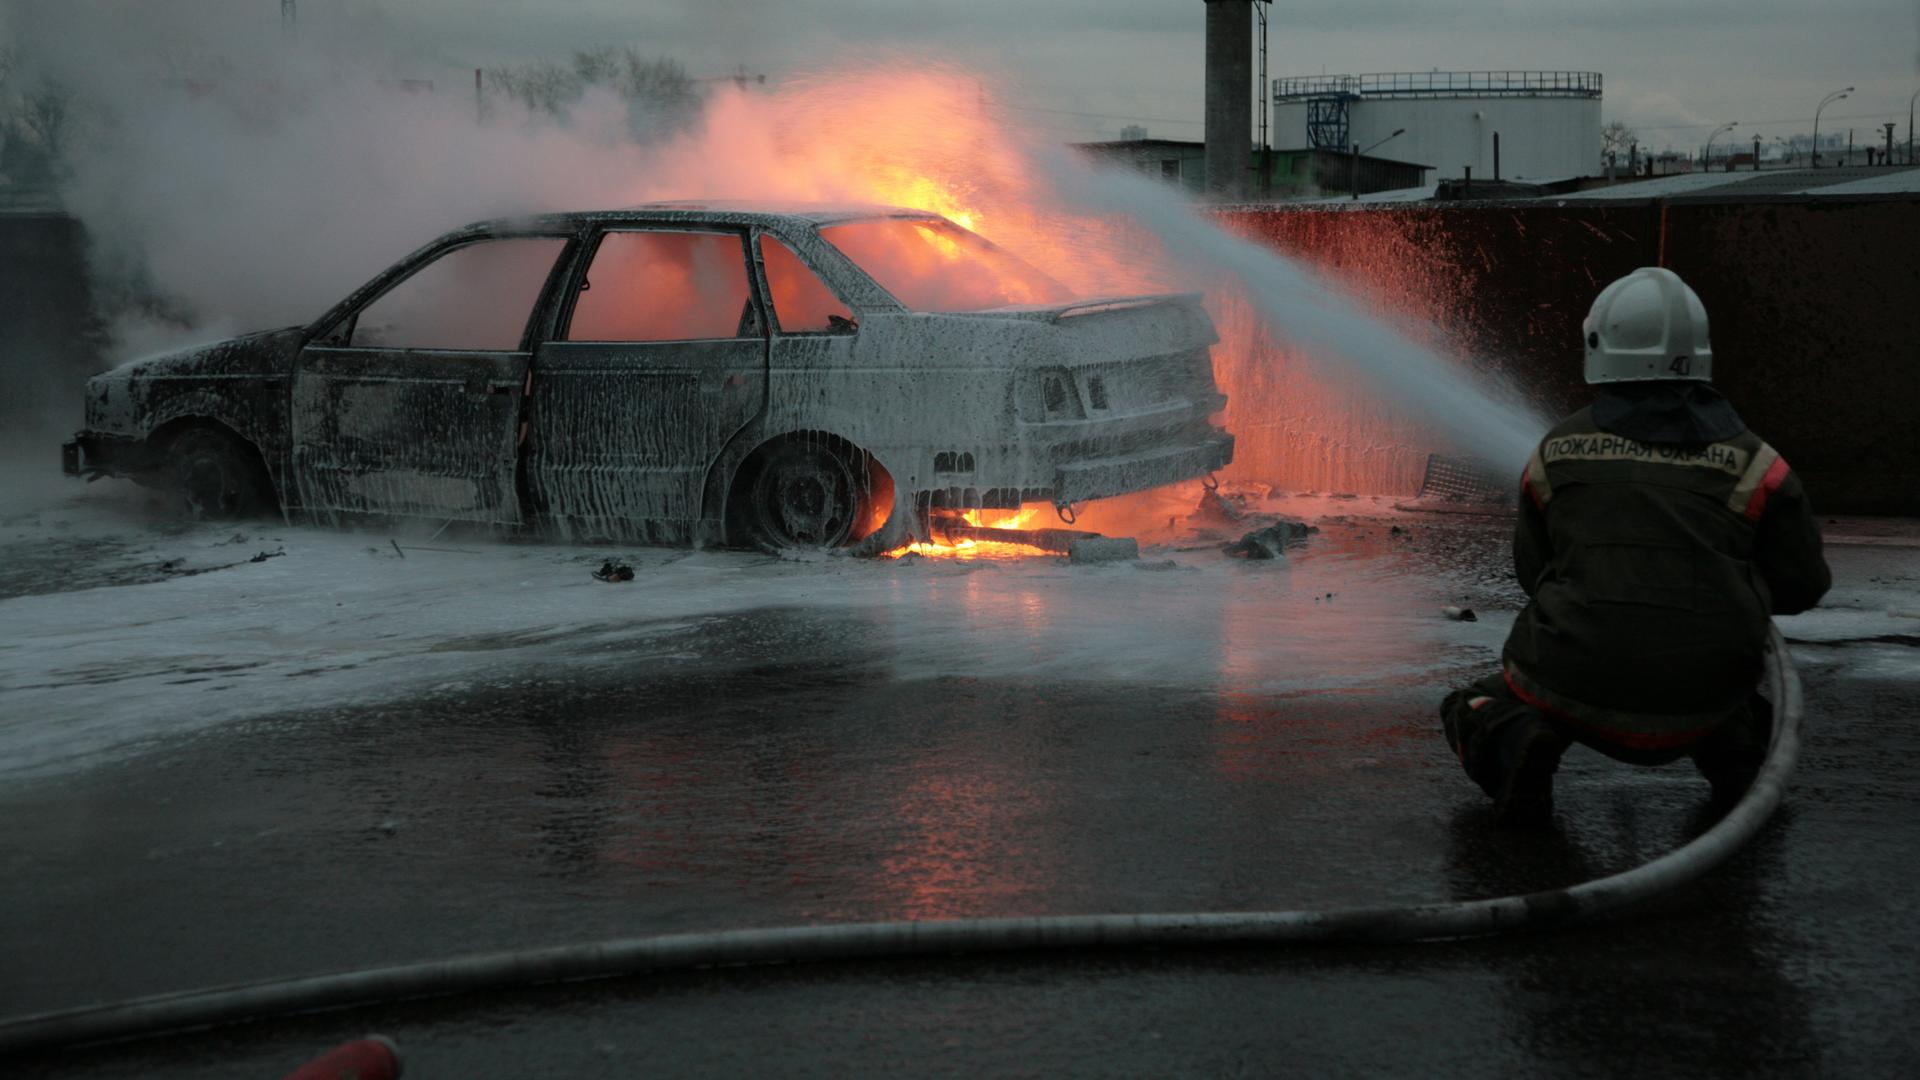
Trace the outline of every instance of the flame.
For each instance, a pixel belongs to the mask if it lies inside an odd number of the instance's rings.
[[[1060,553],[1016,541],[982,540],[964,538],[950,543],[936,540],[915,541],[888,553],[889,558],[910,554],[932,557],[948,557],[964,559],[1005,559],[1056,556]],[[1013,510],[971,509],[960,514],[960,519],[970,526],[1009,530],[1034,528],[1043,511],[1051,510],[1050,504],[1028,504]]]
[[[903,165],[879,167],[867,180],[872,200],[883,204],[938,213],[964,228],[975,231],[982,219],[980,211],[963,200],[951,187],[926,174]]]
[[[1027,529],[1035,527],[1035,522],[1042,510],[1048,508],[1046,504],[1031,504],[1016,510],[997,510],[977,509],[965,511],[961,517],[968,525],[1001,529]]]
[[[947,557],[965,560],[978,559],[1006,560],[1039,557],[1058,557],[1059,553],[1022,543],[1007,541],[978,541],[971,539],[963,539],[951,544],[937,541],[915,541],[887,553],[885,557],[898,558],[909,554],[930,557]]]

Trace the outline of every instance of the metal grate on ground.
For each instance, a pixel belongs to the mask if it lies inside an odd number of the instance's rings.
[[[1417,499],[1478,503],[1505,503],[1511,501],[1512,486],[1484,460],[1429,454]]]

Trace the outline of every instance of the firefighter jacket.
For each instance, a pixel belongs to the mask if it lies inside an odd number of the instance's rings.
[[[1745,426],[1722,396],[1705,383],[1665,382],[1611,386],[1594,405],[1560,422],[1539,444],[1523,472],[1514,547],[1515,572],[1530,601],[1517,619],[1503,651],[1506,680],[1516,694],[1601,745],[1655,751],[1689,745],[1711,730],[1751,694],[1762,672],[1770,615],[1798,613],[1816,604],[1831,582],[1806,494],[1785,459]]]

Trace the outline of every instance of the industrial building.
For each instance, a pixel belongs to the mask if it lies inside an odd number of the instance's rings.
[[[1274,79],[1272,102],[1272,142],[1278,146],[1301,146],[1368,154],[1377,149],[1398,159],[1432,164],[1437,180],[1465,178],[1548,180],[1594,175],[1599,169],[1602,77],[1598,72],[1528,70],[1524,71],[1446,71],[1293,77]]]
[[[1398,160],[1310,147],[1265,150],[1255,147],[1239,181],[1240,197],[1252,202],[1334,194],[1348,195],[1417,188],[1426,185],[1431,166]],[[1077,149],[1100,161],[1122,165],[1181,188],[1198,197],[1209,191],[1205,146],[1203,142],[1142,138],[1075,144]]]

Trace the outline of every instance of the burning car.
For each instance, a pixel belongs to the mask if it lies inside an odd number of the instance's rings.
[[[178,490],[199,514],[218,517],[273,510],[324,521],[401,516],[505,528],[530,527],[580,539],[890,550],[954,509],[1050,502],[1060,507],[1203,475],[1230,462],[1234,439],[1211,420],[1223,408],[1209,353],[1217,335],[1196,294],[1083,299],[1030,265],[937,214],[891,208],[784,209],[708,204],[661,204],[479,223],[443,236],[408,256],[310,323],[136,361],[88,380],[85,430],[62,449],[68,474],[125,476]]]

